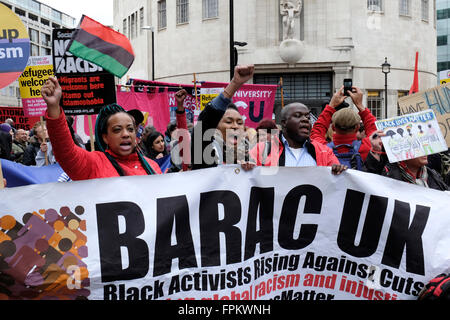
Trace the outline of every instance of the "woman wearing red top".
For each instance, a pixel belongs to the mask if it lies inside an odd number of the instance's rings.
[[[127,113],[123,108],[115,104],[103,107],[97,118],[95,133],[96,143],[100,151],[89,152],[75,145],[71,137],[64,113],[59,104],[62,95],[62,91],[58,81],[55,77],[50,77],[42,88],[42,95],[47,105],[46,119],[49,136],[53,147],[56,160],[72,180],[82,180],[123,176],[162,174],[159,166],[153,161],[145,157],[137,151],[136,130],[136,125],[132,116]]]

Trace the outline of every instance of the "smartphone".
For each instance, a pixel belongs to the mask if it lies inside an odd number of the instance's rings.
[[[353,84],[352,83],[352,79],[344,79],[344,96],[349,96],[349,95],[347,91],[351,91],[352,93],[352,88]]]

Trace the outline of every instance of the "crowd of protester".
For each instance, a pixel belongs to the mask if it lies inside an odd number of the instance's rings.
[[[41,90],[48,107],[45,120],[37,122],[30,131],[15,128],[13,121],[9,119],[0,125],[0,157],[23,165],[39,167],[59,163],[72,180],[77,180],[139,174],[157,174],[201,169],[230,164],[240,164],[244,170],[250,170],[256,166],[275,166],[298,167],[325,166],[330,167],[333,174],[339,174],[350,168],[384,176],[438,190],[447,190],[450,182],[450,151],[393,163],[389,163],[381,138],[386,134],[376,129],[375,123],[376,119],[363,104],[363,93],[357,86],[345,93],[343,87],[338,90],[312,125],[310,108],[302,103],[292,103],[282,108],[280,125],[271,119],[263,119],[255,129],[245,126],[245,121],[232,99],[236,91],[254,76],[254,66],[236,66],[233,79],[220,95],[209,103],[201,113],[196,126],[187,122],[183,104],[188,92],[182,89],[176,93],[176,122],[168,123],[166,133],[159,132],[152,126],[137,128],[144,118],[139,110],[125,111],[121,106],[111,105],[103,108],[97,118],[95,134],[95,150],[91,153],[90,142],[84,143],[73,130],[73,118],[65,115],[59,104],[62,92],[57,79],[52,76]],[[164,158],[170,158],[170,167],[165,172],[161,171],[157,161]],[[352,100],[354,107],[345,102],[347,98]],[[344,160],[353,154],[351,161]]]
[[[101,109],[97,117],[95,128],[95,150],[91,151],[90,142],[84,143],[73,130],[73,118],[66,116],[59,103],[63,93],[57,79],[52,76],[42,88],[42,94],[47,106],[45,120],[36,123],[30,131],[15,128],[13,121],[9,119],[0,125],[0,157],[23,165],[40,167],[58,163],[72,180],[82,180],[132,175],[150,175],[210,168],[230,164],[238,164],[245,170],[251,170],[256,166],[295,167],[313,167],[320,166],[331,167],[331,173],[338,175],[350,168],[395,179],[433,189],[447,191],[450,183],[450,151],[446,152],[390,163],[381,138],[387,134],[375,127],[376,119],[363,104],[363,92],[355,86],[351,91],[344,92],[343,87],[338,90],[313,124],[310,107],[298,102],[283,106],[280,124],[271,119],[263,119],[255,129],[247,127],[243,118],[232,99],[241,86],[253,77],[254,65],[236,67],[233,79],[220,95],[209,103],[201,113],[195,126],[187,121],[183,104],[188,92],[182,89],[176,93],[177,108],[176,121],[168,124],[166,132],[159,132],[152,126],[142,127],[143,114],[136,110],[127,111],[117,104],[109,105]],[[171,161],[168,170],[162,171],[157,161],[168,157]],[[431,294],[434,280],[442,282],[439,277],[430,281],[420,299]],[[354,107],[345,102],[348,97],[352,100]]]

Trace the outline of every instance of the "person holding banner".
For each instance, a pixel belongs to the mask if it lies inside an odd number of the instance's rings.
[[[240,147],[244,146],[243,151],[245,153],[245,132],[244,121],[237,108],[232,103],[232,98],[242,85],[252,78],[254,73],[254,65],[235,66],[233,79],[220,95],[209,102],[199,116],[198,123],[194,128],[193,132],[191,148],[192,162],[192,170],[214,167],[224,164],[234,164],[241,163],[243,170],[250,170],[254,165],[245,160],[245,154],[242,158],[238,155]]]
[[[134,118],[118,105],[114,104],[103,107],[97,117],[95,129],[95,142],[100,151],[89,152],[75,145],[69,130],[64,112],[60,106],[60,100],[62,96],[62,90],[57,78],[52,76],[46,82],[41,91],[47,106],[46,116],[49,135],[57,161],[70,178],[75,181],[102,178],[136,175],[146,175],[161,174],[161,170],[157,164],[137,150],[136,125]]]
[[[441,175],[434,170],[427,166],[428,162],[427,156],[423,156],[394,163],[390,163],[384,149],[381,137],[387,134],[380,130],[373,133],[370,137],[372,148],[369,153],[365,162],[367,172],[378,174],[405,182],[419,185],[436,190],[445,191],[449,190]]]

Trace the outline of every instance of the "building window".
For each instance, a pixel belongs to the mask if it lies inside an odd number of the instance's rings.
[[[305,104],[310,108],[313,115],[317,117],[321,112],[324,106],[330,101],[333,90],[333,73],[321,72],[319,73],[298,73],[276,74],[255,74],[254,79],[254,84],[262,84],[279,85],[282,78],[283,80],[283,98],[284,106],[292,102],[301,102]],[[281,110],[281,103],[282,99],[281,94],[281,90],[277,90],[275,101],[276,110]]]
[[[189,1],[187,0],[177,0],[176,3],[177,4],[176,19],[177,24],[189,23]]]
[[[409,16],[411,15],[410,10],[410,0],[399,0],[399,15],[405,16]]]
[[[31,20],[38,22],[39,20],[37,16],[33,14],[29,13],[28,14],[28,18]]]
[[[128,26],[127,19],[123,19],[123,34],[127,37],[129,37],[128,30]]]
[[[31,56],[38,56],[40,55],[39,46],[35,45],[36,44],[31,44]]]
[[[441,35],[443,36],[438,36],[437,39],[437,45],[440,46],[447,45],[448,40],[447,42],[448,36],[446,35]]]
[[[131,20],[130,24],[131,22],[130,33],[130,39],[134,39],[135,38],[136,26],[136,17],[134,12],[131,16]]]
[[[48,48],[41,47],[41,56],[44,56],[51,55],[51,50]]]
[[[30,39],[32,42],[39,43],[39,32],[37,30],[30,28],[29,31]]]
[[[139,13],[139,26],[140,32],[138,32],[142,35],[144,32],[144,30],[142,29],[144,26],[144,8],[142,8],[144,7],[140,8]]]
[[[450,65],[449,62],[445,61],[443,62],[438,62],[437,65],[437,70],[438,72],[441,71],[450,69],[447,67]]]
[[[41,22],[43,25],[50,26],[50,22],[48,20],[41,18]]]
[[[382,7],[382,0],[367,0],[367,9],[371,11],[381,12],[383,8]]]
[[[380,91],[369,91],[368,93],[367,102],[367,106],[373,115],[378,119],[382,119],[382,105],[383,99],[380,94]]]
[[[219,16],[218,4],[218,0],[203,0],[203,19],[215,18]]]
[[[45,33],[41,33],[41,44],[45,46],[49,46],[53,45],[51,43],[51,37],[50,35]]]
[[[158,29],[162,29],[167,27],[166,5],[166,1],[164,0],[160,0],[162,1],[158,1]]]
[[[60,12],[56,10],[52,9],[52,19],[56,20],[58,22],[62,22],[62,16],[61,12]]]
[[[427,21],[429,20],[429,1],[427,0],[422,0],[421,3],[421,16],[422,20]]]
[[[26,12],[18,8],[15,8],[15,12],[17,15],[25,17],[26,16]]]

